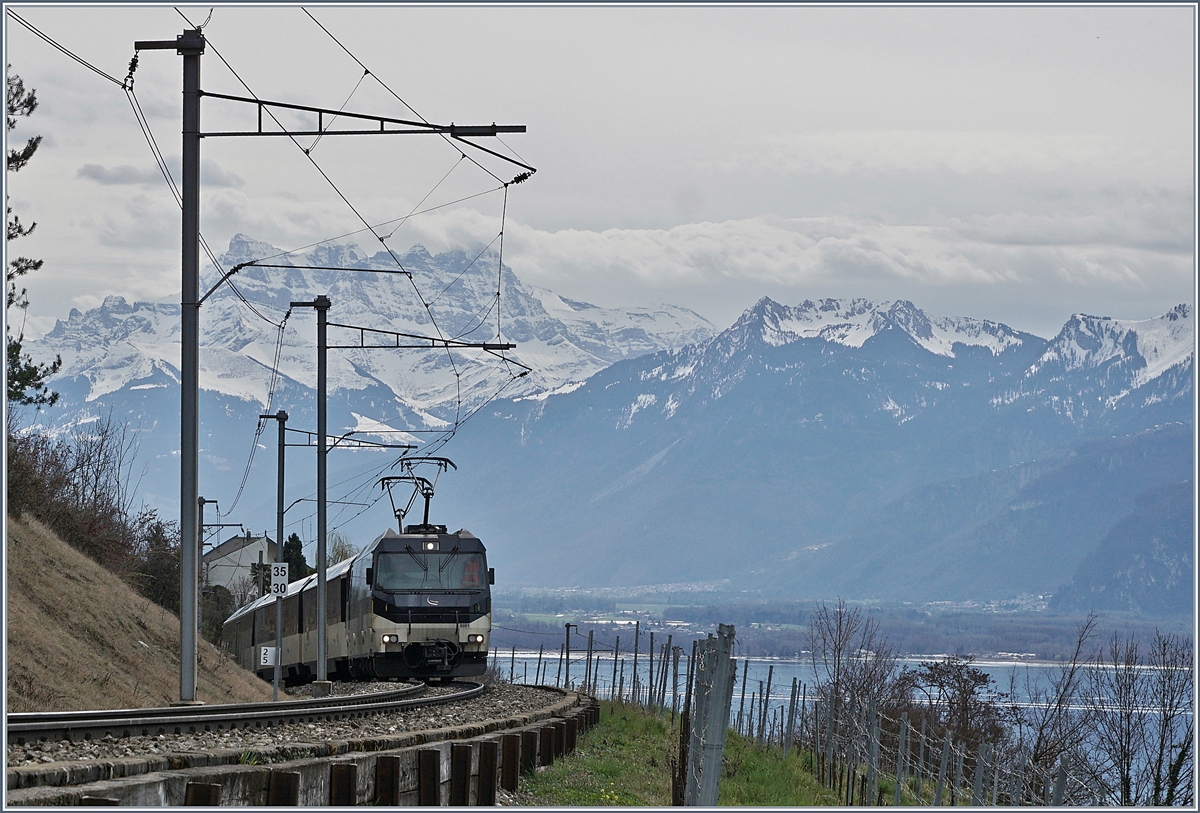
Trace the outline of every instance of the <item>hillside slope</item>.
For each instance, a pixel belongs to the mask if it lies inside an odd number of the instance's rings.
[[[121,579],[67,544],[35,520],[7,518],[6,658],[7,662],[7,712],[164,706],[179,698],[179,618],[136,594]],[[205,641],[199,653],[197,698],[208,703],[270,700],[271,687],[231,661]]]
[[[1135,508],[1111,529],[1100,545],[1082,560],[1069,587],[1055,594],[1051,607],[1071,612],[1085,612],[1089,610],[1144,611],[1159,616],[1190,616],[1193,612],[1193,483],[1188,480],[1149,488],[1135,496]]]

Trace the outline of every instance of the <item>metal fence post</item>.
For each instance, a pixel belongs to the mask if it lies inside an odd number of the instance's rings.
[[[1065,753],[1060,758],[1057,775],[1054,786],[1053,797],[1053,805],[1057,807],[1062,805],[1064,800],[1069,762],[1069,755]]]
[[[951,734],[947,732],[944,742],[940,763],[938,776],[933,804],[935,806],[941,806],[947,774],[948,761],[951,744]]]
[[[982,743],[977,752],[975,769],[972,786],[972,806],[982,806],[983,802],[983,775],[989,747],[987,743]]]

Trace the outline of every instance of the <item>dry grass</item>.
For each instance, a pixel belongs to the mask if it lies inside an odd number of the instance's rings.
[[[11,712],[164,706],[179,698],[179,618],[142,597],[112,573],[59,539],[36,519],[7,520],[7,710]],[[199,654],[197,698],[208,703],[270,700],[270,686],[236,665],[212,645],[202,641]]]

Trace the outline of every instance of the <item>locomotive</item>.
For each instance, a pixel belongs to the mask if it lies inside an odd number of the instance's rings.
[[[358,554],[326,570],[326,671],[331,680],[410,678],[427,681],[481,675],[486,671],[491,625],[491,593],[495,571],[487,565],[485,545],[465,528],[449,534],[445,525],[428,524],[428,509],[433,487],[425,479],[411,476],[384,479],[414,481],[426,498],[424,523],[403,526],[404,511],[396,511],[403,534],[388,530]],[[289,686],[312,681],[317,673],[317,576],[313,574],[290,584],[283,601],[281,675]],[[259,664],[260,646],[276,646],[276,597],[266,596],[239,609],[225,621],[222,644],[240,665],[271,681],[275,667]]]

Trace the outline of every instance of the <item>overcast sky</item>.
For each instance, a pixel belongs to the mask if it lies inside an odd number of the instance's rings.
[[[722,329],[764,294],[790,304],[821,297],[907,298],[932,313],[990,318],[1048,337],[1075,311],[1140,320],[1194,299],[1195,10],[1191,7],[829,7],[501,8],[309,7],[315,17],[372,71],[371,77],[297,6],[216,7],[205,29],[204,90],[248,95],[215,53],[219,52],[260,98],[411,118],[391,90],[431,122],[526,124],[529,132],[503,140],[539,172],[509,192],[505,260],[526,282],[605,306],[668,302],[693,308]],[[47,262],[29,281],[31,335],[116,293],[132,300],[178,297],[180,217],[121,89],[74,62],[5,17],[6,59],[38,94],[39,108],[9,139],[42,133],[42,147],[27,168],[6,178],[11,206],[38,230],[11,248]],[[218,253],[237,232],[289,249],[362,228],[362,223],[299,149],[284,138],[210,139],[203,143],[202,232]],[[435,136],[324,138],[311,155],[368,222],[380,223],[498,185]],[[13,7],[26,20],[106,73],[124,78],[135,39],[173,39],[187,24],[171,7]],[[501,195],[495,192],[411,219],[387,240],[398,251],[420,242],[432,250],[486,244],[499,232]],[[181,60],[172,50],[142,52],[134,90],[164,153],[178,167]],[[249,126],[253,110],[207,99],[202,129]],[[489,159],[485,166],[507,181],[519,170]],[[209,15],[206,7],[182,9],[196,23]],[[356,239],[371,252],[380,246],[369,233]]]

